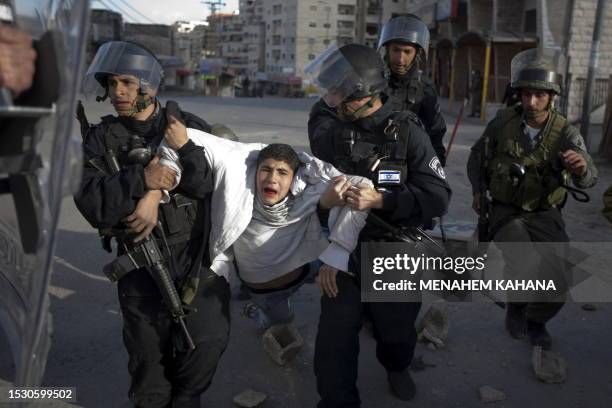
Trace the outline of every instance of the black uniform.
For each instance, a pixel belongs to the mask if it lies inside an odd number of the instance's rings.
[[[314,155],[323,160],[331,162],[343,172],[371,177],[376,184],[378,179],[366,170],[371,168],[371,159],[355,157],[368,150],[368,144],[375,146],[374,150],[388,152],[389,158],[380,162],[379,169],[388,169],[399,172],[402,181],[394,187],[385,186],[384,209],[371,211],[395,226],[421,225],[446,212],[451,193],[439,160],[414,114],[410,113],[394,114],[390,101],[386,101],[382,107],[371,115],[351,123],[332,120],[334,114],[319,102],[313,107],[309,122],[310,145]],[[336,407],[359,407],[360,399],[356,385],[359,347],[359,333],[364,313],[370,316],[374,329],[374,336],[377,342],[377,358],[388,371],[404,371],[411,361],[417,339],[414,325],[421,303],[361,303],[359,276],[360,267],[360,244],[349,260],[349,271],[357,274],[357,279],[345,273],[337,274],[338,296],[334,298],[323,296],[321,300],[321,312],[315,349],[315,369],[318,390],[321,397],[319,408]],[[397,142],[389,143],[383,132],[392,118],[399,126]],[[364,242],[383,239],[379,232],[367,225],[359,236],[359,242]]]
[[[443,138],[446,132],[446,125],[443,117],[440,112],[440,108],[437,97],[437,93],[432,82],[427,78],[423,77],[421,73],[415,65],[408,74],[401,78],[392,73],[389,78],[388,84],[389,88],[388,91],[393,99],[393,109],[397,111],[409,110],[415,113],[419,118],[423,124],[426,132],[428,134],[435,151],[443,166],[445,165],[445,148],[443,142]]]
[[[171,319],[157,287],[146,268],[133,270],[118,281],[118,292],[123,318],[123,339],[129,355],[128,369],[132,378],[129,394],[136,406],[151,407],[167,407],[171,402],[178,407],[199,407],[200,394],[209,386],[218,361],[227,344],[229,331],[229,287],[225,279],[216,275],[209,269],[208,242],[210,219],[210,196],[212,189],[212,174],[201,148],[190,141],[178,151],[180,162],[184,170],[179,186],[172,192],[170,203],[160,205],[159,215],[172,255],[170,270],[179,291],[190,278],[200,278],[198,288],[191,305],[195,310],[187,315],[186,324],[196,346],[196,350],[188,351],[181,333]],[[83,182],[74,199],[78,208],[91,225],[100,229],[120,226],[122,219],[134,211],[139,200],[146,192],[143,165],[129,163],[126,157],[133,135],[141,136],[148,147],[156,148],[161,142],[166,126],[165,111],[158,106],[152,118],[143,122],[111,116],[104,117],[102,122],[89,130],[84,141],[84,157]],[[102,159],[109,148],[115,152],[122,170],[113,176],[102,172],[96,159]],[[194,115],[181,111],[181,116],[187,127],[210,131],[208,124]],[[159,247],[165,247],[157,235]]]

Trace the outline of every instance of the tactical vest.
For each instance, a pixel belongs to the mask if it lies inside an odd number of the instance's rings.
[[[409,110],[418,115],[424,95],[424,89],[420,72],[418,72],[411,75],[407,85],[400,86],[396,88],[389,87],[392,99],[392,106],[394,111],[400,111]]]
[[[196,199],[187,196],[181,193],[180,187],[170,192],[170,203],[160,204],[159,218],[168,245],[172,245],[200,237],[204,232],[206,218],[205,206]],[[101,124],[103,131],[106,150],[114,153],[120,168],[124,168],[132,164],[127,156],[134,143],[142,143],[147,147],[147,143],[155,151],[161,141],[162,134],[160,131],[160,140],[147,140],[133,133],[120,122],[118,118],[109,115],[102,118]],[[163,238],[156,228],[154,233],[157,239]]]
[[[488,187],[493,200],[506,204],[517,206],[526,211],[542,210],[561,205],[564,201],[566,196],[566,189],[561,185],[569,183],[570,173],[562,167],[558,155],[561,150],[560,146],[562,131],[567,124],[567,120],[555,111],[551,110],[549,120],[538,136],[540,140],[532,150],[526,146],[528,137],[521,130],[522,116],[519,110],[510,108],[500,112],[499,121],[501,128],[496,131],[495,149],[489,162],[487,168]],[[524,177],[520,180],[510,175],[510,168],[513,163],[523,166],[525,170]]]
[[[377,188],[391,190],[399,187],[406,181],[408,169],[406,159],[407,153],[408,129],[404,121],[408,119],[422,126],[415,114],[409,111],[393,112],[387,120],[386,124],[382,124],[380,130],[373,133],[358,128],[352,124],[347,124],[345,131],[334,134],[333,139],[335,156],[334,163],[339,170],[347,174],[352,174],[366,177],[371,180]]]

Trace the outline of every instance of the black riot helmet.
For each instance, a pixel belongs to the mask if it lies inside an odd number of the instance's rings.
[[[409,44],[414,46],[426,55],[428,51],[430,36],[429,30],[426,24],[416,16],[412,14],[407,14],[391,18],[382,28],[378,46],[379,49],[387,45],[392,41]]]
[[[161,84],[164,73],[160,62],[153,53],[141,45],[135,43],[123,41],[112,41],[104,44],[99,48],[85,76],[83,83],[83,93],[90,94],[104,95],[103,100],[106,96],[107,84],[108,77],[114,75],[132,75],[139,81],[140,94],[145,94],[155,92]]]
[[[335,107],[344,102],[381,93],[387,86],[385,75],[385,65],[377,51],[364,45],[354,44],[347,44],[338,49],[336,45],[331,46],[308,66],[305,71],[311,74],[316,74],[315,83],[326,92],[322,98],[330,107]]]

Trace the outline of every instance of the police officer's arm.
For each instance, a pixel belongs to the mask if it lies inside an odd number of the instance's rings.
[[[74,198],[77,207],[89,223],[96,228],[109,228],[115,226],[125,217],[133,213],[140,198],[144,196],[147,191],[143,165],[130,165],[113,175],[106,174],[104,168],[105,164],[104,159],[105,148],[104,143],[104,136],[100,127],[91,127],[83,146],[84,152],[84,165],[81,185]]]
[[[418,115],[421,120],[430,139],[433,147],[437,155],[443,166],[446,164],[445,149],[443,142],[443,138],[447,130],[445,121],[441,114],[436,91],[431,83],[425,81],[423,89],[424,94]]]
[[[158,221],[158,214],[159,204],[162,198],[162,190],[149,190],[137,203],[135,211],[122,220],[130,232],[138,235],[133,239],[136,243],[148,236],[156,226]]]
[[[392,220],[403,224],[418,225],[430,222],[431,218],[444,215],[447,210],[451,194],[451,190],[446,181],[444,173],[435,153],[424,132],[418,125],[410,121],[410,134],[408,142],[407,157],[408,174],[405,184],[399,189],[383,195],[383,207],[381,211],[390,212]]]
[[[183,191],[194,198],[204,198],[213,190],[213,177],[212,172],[205,157],[204,150],[201,146],[197,146],[193,141],[187,139],[187,136],[185,132],[182,145],[176,149],[179,161],[182,168],[182,173],[179,186]],[[204,131],[210,133],[210,127],[205,121],[194,115],[182,111],[183,119],[187,127]]]
[[[596,184],[598,173],[591,157],[587,151],[584,141],[578,130],[573,125],[568,125],[562,130],[563,138],[565,144],[562,148],[561,160],[563,164],[572,174],[573,183],[580,188],[589,188]]]
[[[323,100],[319,100],[311,109],[308,122],[308,133],[311,151],[315,157],[328,162],[333,162],[333,156],[334,148],[332,136],[333,129],[338,122],[338,120],[327,106]]]
[[[313,105],[310,112],[308,123],[308,130],[309,142],[311,151],[315,157],[321,160],[329,162],[334,162],[334,157],[333,130],[337,127],[338,120],[324,101],[321,99]],[[324,205],[319,207],[318,212],[319,220],[323,226],[327,226],[327,222],[329,214],[329,210]]]

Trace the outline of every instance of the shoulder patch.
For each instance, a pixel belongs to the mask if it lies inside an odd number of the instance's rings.
[[[434,156],[429,162],[429,166],[436,175],[442,179],[446,179],[444,170],[443,169],[442,165],[438,157]]]

